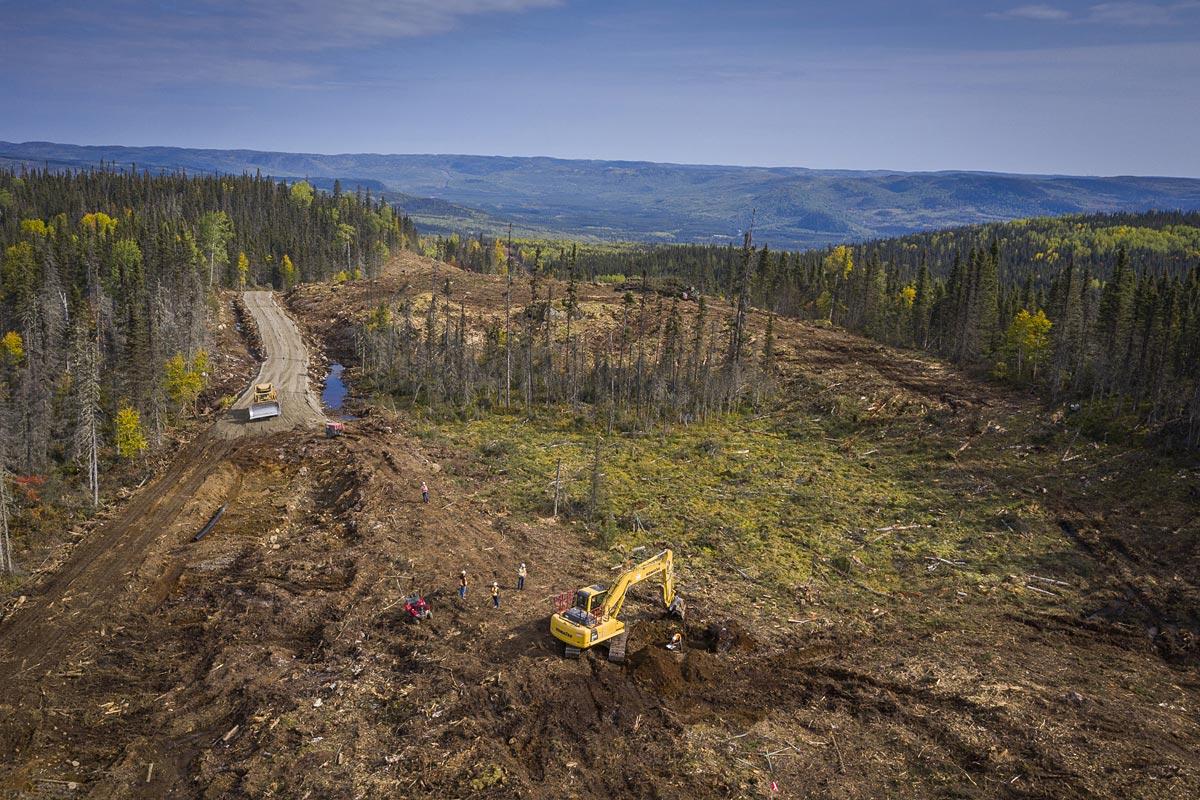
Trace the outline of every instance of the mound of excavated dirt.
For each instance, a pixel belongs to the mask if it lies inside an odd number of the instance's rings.
[[[707,652],[699,650],[689,650],[685,656],[681,671],[684,681],[691,683],[707,683],[721,680],[724,670],[724,666],[717,657]]]
[[[676,696],[683,690],[684,678],[681,667],[682,655],[657,647],[649,646],[638,650],[628,661],[630,670],[637,682],[663,696]]]
[[[705,651],[693,649],[680,653],[653,646],[649,646],[635,652],[628,662],[631,673],[639,684],[663,697],[676,697],[693,689],[688,684],[712,683],[721,680],[726,670],[719,657]]]

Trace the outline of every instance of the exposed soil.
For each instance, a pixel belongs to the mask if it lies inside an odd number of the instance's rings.
[[[754,586],[727,576],[684,572],[685,582],[722,588],[690,595],[687,627],[661,617],[650,589],[639,588],[625,608],[632,624],[627,663],[611,664],[600,647],[576,662],[561,658],[546,628],[553,595],[608,575],[618,558],[595,547],[581,528],[567,523],[514,516],[481,500],[473,453],[422,440],[412,418],[360,403],[345,436],[326,440],[308,426],[244,440],[207,439],[180,453],[172,469],[136,495],[110,535],[93,531],[70,561],[1,624],[0,793],[20,797],[540,798],[895,797],[1183,797],[1200,795],[1200,679],[1196,671],[1195,532],[1184,508],[1150,508],[1142,495],[1093,513],[1103,471],[1127,481],[1133,465],[1105,462],[1062,461],[1064,475],[1038,496],[1061,514],[1063,561],[1086,560],[1091,581],[1068,600],[1014,592],[913,592],[852,603],[798,599],[792,620],[752,603]],[[974,479],[984,468],[966,461],[988,423],[1052,426],[1051,413],[1015,393],[973,380],[949,368],[816,325],[779,323],[781,353],[795,382],[811,387],[796,402],[821,404],[849,383],[865,415],[907,407],[943,432]],[[379,281],[299,290],[288,300],[305,327],[328,345],[328,355],[352,364],[348,325],[382,299],[432,283],[430,262],[405,255]],[[439,277],[470,293],[473,314],[492,315],[504,300],[499,282],[438,265]],[[435,613],[426,623],[406,623],[401,604],[412,589],[427,594]],[[1167,526],[1188,532],[1165,566],[1154,556],[1155,531]],[[587,286],[580,296],[603,324],[611,289]],[[229,509],[212,533],[197,543],[190,538],[221,503]],[[459,569],[468,569],[471,589],[464,603],[453,592]],[[484,588],[496,579],[503,588],[502,607],[493,610]],[[530,565],[526,591],[512,588],[520,560]],[[685,634],[680,653],[664,648],[675,631]],[[421,480],[432,488],[431,503],[420,502]]]

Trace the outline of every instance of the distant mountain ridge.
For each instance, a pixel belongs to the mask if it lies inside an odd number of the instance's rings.
[[[235,173],[258,171],[282,179],[309,178],[324,188],[339,178],[348,190],[360,185],[401,205],[426,231],[499,232],[510,222],[523,233],[658,242],[718,242],[735,239],[753,215],[757,239],[777,247],[802,247],[894,236],[953,226],[1059,214],[1151,210],[1200,210],[1200,179],[1166,177],[1029,175],[959,171],[925,172],[822,170],[794,167],[752,167],[519,157],[452,155],[318,154],[160,147],[84,146],[40,142],[0,143],[0,164],[74,168],[109,163],[119,167]]]

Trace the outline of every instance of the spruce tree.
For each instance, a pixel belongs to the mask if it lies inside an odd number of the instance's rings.
[[[929,348],[931,316],[933,307],[933,288],[930,274],[927,264],[922,260],[915,288],[916,292],[912,312],[912,320],[913,326],[912,337],[914,345],[920,348]]]

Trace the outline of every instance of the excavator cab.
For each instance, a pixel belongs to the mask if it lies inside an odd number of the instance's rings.
[[[574,607],[583,611],[588,614],[594,614],[593,608],[598,611],[603,607],[604,601],[608,591],[607,587],[598,584],[587,587],[581,589],[576,592]]]
[[[582,628],[593,629],[601,622],[605,615],[604,608],[604,602],[608,592],[608,588],[602,585],[598,584],[581,588],[575,593],[574,604],[562,611],[562,616],[567,620]]]

